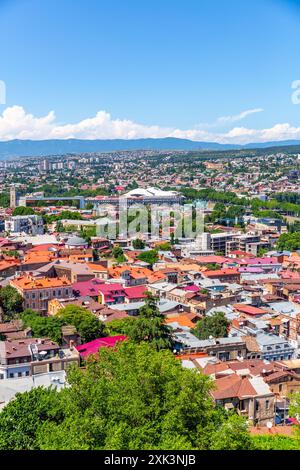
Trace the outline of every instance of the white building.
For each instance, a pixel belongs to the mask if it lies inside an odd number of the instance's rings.
[[[5,231],[11,234],[18,233],[23,233],[31,235],[40,235],[44,233],[44,224],[42,216],[32,215],[25,215],[23,216],[13,216],[5,220]]]
[[[211,235],[205,232],[200,235],[192,242],[185,245],[181,250],[181,255],[184,257],[188,257],[186,258],[197,256],[207,256],[215,254],[211,248]]]

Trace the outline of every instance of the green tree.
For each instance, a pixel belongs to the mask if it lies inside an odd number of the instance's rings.
[[[138,238],[134,240],[133,240],[132,244],[134,249],[139,250],[141,250],[145,248],[145,244],[144,241]]]
[[[39,445],[37,441],[37,432],[42,423],[46,421],[49,423],[54,422],[60,422],[63,417],[63,412],[64,404],[61,396],[54,390],[38,387],[28,392],[17,394],[14,400],[8,403],[0,414],[0,450],[35,450],[39,449]]]
[[[161,251],[170,251],[172,248],[172,246],[170,242],[166,242],[159,244],[158,249]]]
[[[126,260],[123,250],[119,245],[114,246],[114,247],[112,251],[112,255],[115,260],[119,263],[125,262]]]
[[[71,304],[58,311],[57,316],[60,319],[66,324],[75,326],[82,339],[82,342],[89,342],[95,339],[105,336],[106,332],[105,325],[93,314],[82,307],[79,307]]]
[[[34,215],[35,213],[35,212],[31,207],[27,207],[19,206],[20,207],[16,207],[13,212],[13,216],[31,215]]]
[[[151,265],[152,267],[158,260],[158,251],[156,250],[149,250],[142,253],[140,253],[137,257],[138,259],[147,263]]]
[[[147,293],[147,296],[145,305],[139,309],[139,315],[132,324],[132,328],[128,332],[129,338],[136,342],[141,342],[145,341],[150,343],[158,350],[171,348],[172,344],[171,329],[164,323],[165,317],[160,312],[157,305],[157,300],[151,293]]]
[[[107,326],[108,331],[111,336],[116,335],[124,335],[128,336],[133,326],[137,319],[137,317],[128,316],[128,317],[121,319],[117,319],[110,322]]]
[[[55,316],[47,317],[43,317],[33,310],[27,309],[20,316],[21,320],[22,320],[25,327],[30,327],[32,330],[33,336],[40,338],[46,337],[59,344],[61,344],[62,340],[62,332],[61,330],[62,326],[66,324],[64,320]]]
[[[22,310],[23,303],[23,299],[16,289],[11,286],[7,286],[0,289],[0,306],[2,307],[4,314],[3,321],[9,321],[15,318]]]
[[[222,312],[218,312],[213,315],[205,317],[198,322],[194,330],[194,333],[199,339],[204,340],[209,339],[210,336],[217,338],[228,337],[228,328],[230,324]]]
[[[277,245],[277,250],[280,251],[295,251],[300,249],[300,232],[296,232],[294,233],[285,233],[280,236]]]
[[[212,380],[203,374],[183,368],[170,351],[157,351],[148,344],[137,345],[131,342],[124,342],[115,349],[100,349],[99,356],[88,361],[86,369],[72,368],[68,373],[69,387],[60,392],[38,389],[17,396],[0,414],[0,449],[83,450],[166,450],[209,450],[224,438],[228,449],[249,449],[251,444],[245,435],[245,421],[234,419],[216,407],[211,396]],[[226,422],[230,431],[225,433]]]
[[[9,193],[0,193],[0,207],[5,208],[9,207],[10,201],[10,197]]]
[[[243,417],[233,414],[229,416],[228,420],[225,420],[217,430],[213,433],[212,438],[212,443],[211,450],[238,450],[251,449],[253,446],[249,433],[247,424]]]
[[[300,439],[296,437],[292,437],[281,435],[262,435],[260,436],[253,436],[252,439],[253,446],[255,450],[300,450]]]

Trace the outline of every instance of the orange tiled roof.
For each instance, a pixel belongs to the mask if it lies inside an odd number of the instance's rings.
[[[87,263],[87,266],[94,272],[98,271],[99,272],[107,272],[108,270],[108,268],[101,265],[100,265],[93,263]]]
[[[0,260],[0,271],[4,271],[9,268],[12,267],[20,265],[20,261],[18,260],[10,261],[6,260],[2,260],[1,262]]]
[[[124,272],[129,271],[131,276],[136,279],[145,278],[146,278],[150,277],[153,273],[152,271],[147,268],[136,267],[130,266],[117,266],[108,269],[109,275],[114,278],[119,278]]]
[[[256,396],[257,394],[256,390],[253,387],[250,382],[247,378],[242,378],[237,375],[233,374],[229,376],[231,377],[226,377],[215,380],[216,389],[212,392],[215,399],[221,399],[232,398],[237,397],[241,399],[247,396]]]
[[[67,286],[71,286],[71,282],[69,281],[67,277],[57,278],[46,278],[48,277],[40,278],[33,278],[29,276],[22,276],[11,281],[10,284],[14,287],[16,287],[22,290],[44,289],[51,288],[55,288]]]
[[[199,358],[208,357],[208,354],[204,352],[200,352],[198,353],[189,353],[180,355],[176,355],[175,358],[181,360],[194,360]]]
[[[191,329],[195,328],[196,324],[193,323],[187,316],[188,315],[178,315],[177,317],[169,318],[168,317],[165,321],[167,324],[176,322],[177,323],[181,326],[191,328]]]
[[[262,315],[268,312],[267,311],[267,310],[251,306],[252,305],[244,304],[234,304],[233,306],[236,310],[245,314],[252,315]]]
[[[152,284],[153,283],[164,280],[167,278],[166,274],[163,273],[159,271],[155,272],[151,272],[151,274],[148,278],[148,282]]]
[[[45,263],[53,261],[56,258],[54,254],[49,252],[50,251],[39,251],[33,252],[35,251],[31,252],[30,252],[24,256],[24,262],[27,263],[40,263],[45,262]]]

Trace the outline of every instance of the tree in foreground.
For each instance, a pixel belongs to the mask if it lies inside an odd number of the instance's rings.
[[[222,338],[228,336],[228,331],[229,323],[225,316],[222,312],[218,312],[213,315],[205,317],[197,323],[195,330],[194,328],[194,333],[199,339],[204,340],[209,339],[211,336],[215,338]]]
[[[139,315],[128,330],[128,337],[135,342],[143,342],[143,341],[151,343],[157,350],[162,349],[170,349],[172,346],[172,341],[171,330],[165,323],[165,317],[161,314],[157,305],[157,299],[148,291],[147,294],[145,305],[139,309]]]
[[[253,445],[255,450],[300,450],[300,438],[296,436],[274,435],[269,435],[264,435],[254,436],[252,437]]]
[[[133,326],[137,319],[137,317],[130,316],[120,319],[116,319],[108,323],[106,326],[110,336],[121,335],[129,336]]]
[[[91,449],[116,450],[144,450],[245,449],[252,448],[251,440],[243,419],[229,414],[215,406],[211,396],[212,382],[210,378],[195,371],[184,369],[179,361],[168,350],[157,351],[149,344],[135,344],[128,341],[121,344],[115,349],[100,349],[99,357],[88,360],[86,369],[72,368],[68,373],[69,387],[61,391],[37,389],[23,394],[18,394],[15,400],[11,401],[0,414],[0,449],[85,450]]]
[[[63,420],[64,414],[62,396],[54,390],[46,389],[39,387],[28,392],[17,394],[16,399],[9,403],[0,414],[0,450],[38,450],[40,446],[37,439],[37,431],[40,425],[45,422],[55,422],[59,423]]]

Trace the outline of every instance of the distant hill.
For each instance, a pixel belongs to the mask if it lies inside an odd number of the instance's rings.
[[[273,147],[281,147],[295,145],[300,145],[300,141],[284,141],[278,142],[256,143],[244,145],[225,145],[212,142],[196,142],[185,139],[167,138],[161,139],[147,139],[125,140],[118,139],[112,140],[80,140],[76,139],[60,140],[43,140],[39,141],[27,140],[16,140],[0,142],[0,159],[31,156],[45,156],[72,153],[85,153],[100,152],[123,151],[146,150],[162,150],[203,151],[207,150],[216,151],[247,149],[255,149]]]

